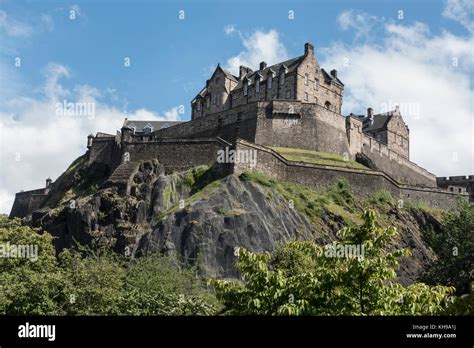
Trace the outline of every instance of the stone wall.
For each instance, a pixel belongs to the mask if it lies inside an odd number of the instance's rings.
[[[252,103],[233,108],[229,110],[197,118],[191,121],[172,126],[152,133],[149,139],[156,140],[166,138],[186,138],[190,139],[219,137],[231,142],[238,138],[245,139],[251,141],[255,141],[255,136],[257,124],[257,115],[265,112],[264,106],[268,103]]]
[[[448,209],[456,204],[457,197],[468,198],[467,194],[457,194],[434,188],[424,188],[407,185],[400,185],[392,178],[383,172],[375,171],[340,168],[297,162],[288,161],[277,153],[265,147],[240,140],[236,143],[236,150],[257,150],[257,163],[254,167],[242,162],[234,165],[234,173],[238,175],[245,171],[254,170],[261,172],[268,176],[280,181],[288,181],[319,188],[327,187],[336,183],[339,178],[346,179],[349,183],[352,192],[361,197],[367,197],[376,192],[383,189],[389,191],[395,199],[401,199],[406,202],[422,202],[431,207],[442,209]]]
[[[255,143],[270,146],[279,146],[314,150],[317,151],[335,153],[341,155],[349,152],[349,145],[346,130],[346,122],[345,117],[326,109],[320,105],[315,104],[303,103],[296,101],[273,101],[267,108],[265,115],[259,114]]]
[[[188,169],[200,165],[213,165],[216,161],[218,154],[218,150],[223,149],[228,146],[232,145],[220,139],[163,139],[146,143],[138,142],[124,143],[124,153],[128,152],[130,156],[130,161],[136,162],[144,160],[157,159],[164,167],[166,173]]]
[[[397,180],[402,183],[407,183],[413,185],[417,185],[431,187],[437,187],[436,180],[436,176],[423,168],[401,156],[387,147],[388,146],[365,134],[364,133],[363,140],[362,153],[371,160],[378,170],[388,173]]]
[[[11,210],[10,214],[10,218],[18,217],[19,218],[23,218],[27,216],[32,214],[32,212],[38,209],[47,196],[48,190],[44,188],[33,190],[20,192],[16,193],[14,203]]]

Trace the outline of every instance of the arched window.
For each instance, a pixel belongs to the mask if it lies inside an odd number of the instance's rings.
[[[325,106],[328,110],[331,109],[331,103],[328,101],[326,101],[325,104]]]

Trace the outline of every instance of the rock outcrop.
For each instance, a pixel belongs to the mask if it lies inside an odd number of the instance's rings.
[[[238,277],[235,267],[235,248],[241,247],[254,251],[270,251],[280,242],[297,239],[314,240],[320,243],[326,243],[337,238],[336,231],[347,223],[347,215],[356,215],[360,205],[348,212],[332,209],[322,210],[316,225],[305,213],[293,207],[278,189],[232,175],[220,176],[211,168],[203,166],[182,172],[165,175],[163,168],[156,160],[134,163],[123,168],[119,181],[107,179],[108,174],[101,168],[89,167],[87,163],[80,160],[58,179],[58,184],[42,208],[32,213],[31,224],[43,228],[56,237],[54,242],[57,250],[72,247],[77,243],[98,247],[106,245],[116,251],[132,258],[156,252],[175,255],[198,269],[201,274],[208,276]],[[400,239],[394,247],[410,247],[413,257],[402,261],[398,277],[404,284],[415,280],[426,263],[433,258],[433,254],[423,241],[422,232],[424,228],[439,228],[439,221],[430,213],[411,208],[402,210],[389,206],[383,213],[385,222],[397,226],[400,232]],[[124,177],[125,172],[129,173],[129,178]]]

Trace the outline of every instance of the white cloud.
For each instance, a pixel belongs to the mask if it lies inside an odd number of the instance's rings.
[[[346,10],[339,14],[337,18],[337,22],[342,30],[351,30],[355,33],[354,38],[356,40],[363,38],[366,39],[370,38],[374,35],[373,28],[378,25],[386,19],[380,18],[358,10]]]
[[[443,16],[457,21],[468,29],[472,33],[474,33],[474,1],[470,0],[447,0],[446,5],[443,12]]]
[[[255,70],[260,62],[264,61],[269,65],[286,60],[288,57],[286,49],[280,39],[278,32],[274,30],[264,31],[256,30],[249,36],[239,35],[244,46],[244,50],[227,60],[225,67],[234,74],[238,75],[239,67],[241,65],[247,66]]]
[[[4,11],[0,9],[0,27],[8,36],[15,37],[28,37],[34,32],[33,27],[28,24],[24,22],[19,21],[12,18]]]
[[[0,127],[1,137],[0,161],[1,165],[0,196],[0,212],[9,213],[13,200],[15,192],[43,187],[45,179],[49,176],[54,179],[58,177],[74,159],[85,152],[86,138],[88,134],[98,132],[107,132],[113,134],[121,127],[124,118],[144,120],[179,120],[178,106],[160,114],[144,109],[140,109],[130,112],[121,111],[115,107],[103,102],[103,96],[108,95],[109,91],[102,92],[92,86],[86,85],[76,85],[72,88],[67,88],[60,82],[71,76],[70,70],[61,64],[51,63],[44,70],[45,80],[41,89],[41,97],[33,98],[26,96],[20,91],[15,91],[15,96],[0,106]],[[94,106],[95,114],[91,116],[61,116],[56,113],[57,104],[64,101],[80,103],[89,103]]]
[[[224,27],[224,31],[226,35],[230,35],[236,32],[237,31],[235,25],[229,24],[231,25],[227,25]]]
[[[470,105],[474,99],[474,92],[470,83],[470,74],[472,74],[472,48],[474,44],[474,37],[460,37],[446,31],[436,36],[431,35],[429,29],[425,24],[419,23],[407,26],[390,23],[383,25],[384,42],[380,45],[370,45],[365,42],[348,45],[336,43],[322,51],[326,58],[322,61],[323,66],[338,68],[340,77],[345,84],[345,94],[343,108],[345,115],[350,112],[363,113],[367,107],[373,107],[376,113],[389,106],[400,104],[404,118],[410,129],[410,148],[411,160],[440,176],[474,174],[473,127],[473,117]]]

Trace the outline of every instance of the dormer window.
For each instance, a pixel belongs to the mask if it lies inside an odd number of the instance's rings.
[[[280,82],[280,85],[284,85],[285,83],[285,73],[283,70],[280,74],[280,80],[279,78]]]
[[[131,130],[132,128],[133,134],[135,134],[136,130],[137,127],[133,124],[131,124],[128,126]]]
[[[260,79],[258,78],[256,78],[255,83],[255,92],[258,93],[260,92]]]
[[[196,103],[196,110],[199,111],[201,110],[201,102],[198,100]]]
[[[143,129],[145,133],[149,133],[153,131],[153,126],[151,124],[147,124]]]
[[[273,78],[272,75],[269,75],[267,78],[267,89],[271,89],[272,87],[272,82]]]
[[[215,92],[212,96],[214,106],[215,104],[216,106],[218,99],[218,94],[216,93]]]
[[[209,95],[206,99],[206,107],[209,108],[210,106],[210,99]]]
[[[248,80],[244,80],[243,85],[243,95],[246,96],[248,95]]]

